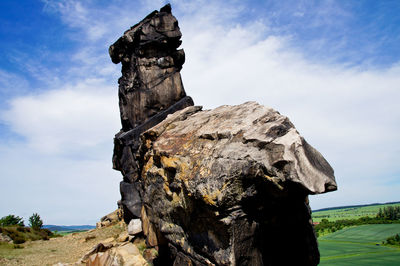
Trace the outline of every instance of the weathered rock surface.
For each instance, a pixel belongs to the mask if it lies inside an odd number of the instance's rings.
[[[201,111],[196,105],[177,112],[143,134],[141,141],[143,192],[144,211],[153,231],[144,229],[150,239],[157,239],[157,244],[168,243],[177,265],[189,263],[228,265],[288,265],[295,262],[299,265],[316,265],[319,261],[319,254],[308,205],[307,195],[331,191],[336,189],[333,170],[323,157],[301,137],[288,118],[270,108],[264,107],[254,102],[250,102],[237,106],[223,106],[213,110]]]
[[[137,266],[146,266],[150,264],[143,258],[138,249],[134,244],[130,243],[124,243],[123,245],[111,247],[105,250],[92,253],[87,255],[89,256],[83,260],[87,266],[118,266],[122,265]]]
[[[121,221],[123,218],[123,216],[122,209],[118,208],[118,209],[102,217],[99,222],[96,223],[96,228],[99,228],[112,225],[117,223]]]
[[[150,117],[167,108],[186,96],[183,87],[179,71],[180,71],[185,60],[185,55],[183,50],[177,50],[181,43],[181,33],[176,19],[171,13],[171,8],[168,4],[159,11],[155,11],[150,14],[142,21],[134,26],[129,30],[110,47],[109,51],[111,59],[115,63],[122,62],[122,76],[119,80],[119,95],[122,126],[124,131],[130,130],[143,123]]]
[[[179,72],[184,61],[184,53],[179,49],[181,34],[176,20],[171,13],[170,5],[152,13],[125,33],[110,49],[110,55],[114,63],[122,62],[122,76],[119,81],[119,93],[122,129],[114,138],[113,168],[121,171],[123,178],[120,187],[124,218],[127,224],[133,219],[140,218],[147,245],[158,249],[159,255],[153,264],[172,265],[315,265],[319,263],[319,252],[311,220],[308,195],[329,192],[337,189],[333,169],[323,157],[301,137],[289,119],[270,108],[251,102],[235,106],[222,106],[216,109],[203,111],[184,92]]]
[[[123,175],[124,179],[120,186],[122,207],[125,213],[124,218],[127,223],[132,219],[140,216],[142,204],[140,186],[136,183],[138,170],[140,168],[134,155],[137,148],[137,141],[141,133],[165,119],[167,115],[181,109],[193,105],[192,99],[185,93],[180,75],[180,71],[185,59],[185,55],[183,49],[177,50],[181,43],[181,33],[176,19],[171,13],[171,5],[167,5],[159,11],[154,11],[143,20],[124,33],[109,49],[110,56],[113,62],[122,64],[122,76],[119,80],[119,101],[122,129],[115,137],[114,142],[113,168],[120,171]]]
[[[133,219],[129,222],[127,230],[129,235],[134,235],[138,234],[142,232],[142,223],[140,219]]]
[[[103,244],[105,243],[99,243],[95,246],[82,257],[81,262],[86,263],[92,255],[96,254],[100,252],[102,252],[102,253],[108,250],[113,247],[113,244],[109,243]]]

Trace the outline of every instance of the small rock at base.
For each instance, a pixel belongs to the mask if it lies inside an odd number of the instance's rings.
[[[154,248],[149,248],[151,249],[146,249],[143,251],[143,255],[144,259],[145,259],[150,262],[151,262],[156,258],[157,258],[158,253],[156,249]]]
[[[128,227],[128,229],[127,230],[129,235],[135,235],[142,232],[142,224],[140,219],[133,219],[129,222]]]
[[[0,242],[6,242],[11,243],[13,241],[8,235],[2,234],[0,232]]]
[[[120,234],[117,239],[118,242],[124,242],[128,240],[129,238],[128,234],[126,233],[128,232],[124,232]]]

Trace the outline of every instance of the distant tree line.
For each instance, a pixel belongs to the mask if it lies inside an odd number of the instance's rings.
[[[398,213],[393,210],[400,209],[399,207],[394,207],[389,206],[380,211],[375,217],[371,217],[367,216],[356,219],[345,219],[333,221],[330,221],[326,219],[322,219],[320,223],[315,225],[314,226],[317,236],[328,233],[332,233],[336,231],[340,230],[346,227],[362,225],[369,224],[383,224],[400,223],[400,218],[396,218]],[[388,215],[384,215],[385,212]]]
[[[377,216],[377,218],[382,218],[388,220],[400,220],[400,206],[387,206],[389,207],[379,208],[379,210]]]
[[[312,217],[317,218],[330,218],[330,215],[315,215]]]

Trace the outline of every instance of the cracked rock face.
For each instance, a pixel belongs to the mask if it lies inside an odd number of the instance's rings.
[[[185,54],[183,49],[177,50],[181,43],[181,33],[176,19],[171,13],[171,8],[168,4],[159,11],[155,11],[147,16],[146,18],[125,32],[109,49],[109,53],[112,60],[116,64],[121,62],[122,66],[122,76],[119,80],[119,102],[122,127],[123,131],[128,131],[143,123],[150,117],[167,108],[186,96],[181,80],[180,71],[185,60]]]
[[[180,71],[185,59],[185,55],[183,49],[177,50],[181,43],[181,33],[176,19],[171,13],[171,5],[167,5],[159,11],[154,11],[143,20],[124,33],[108,50],[113,63],[122,63],[122,75],[119,81],[119,104],[122,129],[114,138],[113,169],[120,170],[124,178],[120,185],[121,199],[121,204],[124,211],[124,218],[127,223],[134,218],[140,217],[142,204],[141,191],[141,184],[137,182],[140,166],[135,156],[138,145],[138,139],[141,133],[165,119],[167,115],[183,108],[193,105],[192,99],[186,95],[181,80]]]
[[[141,176],[143,187],[143,212],[148,220],[145,231],[154,244],[167,243],[176,261],[204,265],[210,264],[225,265],[290,265],[285,263],[297,263],[292,265],[316,265],[319,261],[319,254],[316,240],[312,226],[307,195],[337,190],[333,170],[323,157],[301,137],[288,118],[271,109],[252,102],[236,106],[222,106],[213,110],[200,111],[201,107],[195,106],[174,113],[161,123],[145,132],[141,139],[141,161],[143,165]]]

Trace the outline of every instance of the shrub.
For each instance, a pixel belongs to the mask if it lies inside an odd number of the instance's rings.
[[[39,239],[48,240],[49,240],[49,236],[53,235],[52,234],[51,231],[50,231],[47,229],[41,229],[37,231],[36,232],[36,233],[39,237]]]
[[[16,244],[21,244],[25,242],[27,240],[22,236],[18,236],[14,238],[13,243]]]
[[[6,227],[8,228],[3,228],[3,230],[2,230],[4,234],[8,235],[11,239],[13,239],[19,235],[18,231],[17,231],[16,227]]]
[[[16,230],[20,232],[29,232],[28,229],[30,228],[22,227],[16,227]]]
[[[395,235],[390,237],[386,239],[386,244],[393,245],[395,245],[400,246],[400,238],[399,234],[397,234]]]
[[[53,232],[48,229],[41,229],[41,231],[45,232],[47,236],[53,236],[54,235]]]

